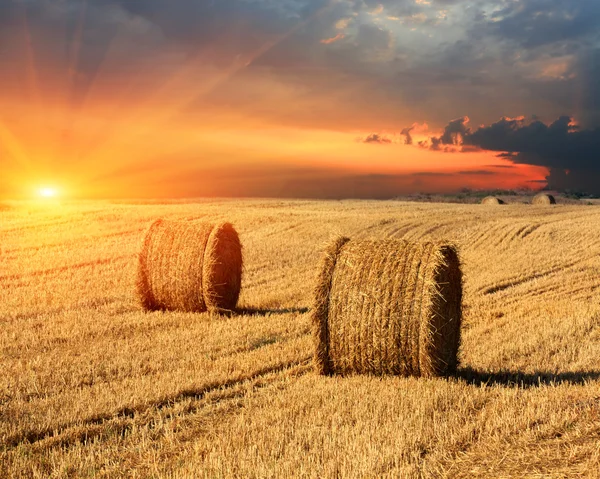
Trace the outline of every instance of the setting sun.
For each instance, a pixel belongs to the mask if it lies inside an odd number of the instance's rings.
[[[57,197],[58,193],[57,189],[52,187],[43,187],[38,189],[38,195],[43,198],[53,198]]]

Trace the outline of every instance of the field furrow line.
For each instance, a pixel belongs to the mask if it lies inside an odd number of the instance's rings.
[[[58,273],[62,273],[71,270],[76,270],[122,262],[131,260],[137,256],[133,254],[123,255],[115,256],[110,258],[98,259],[91,261],[82,262],[69,265],[26,272],[19,274],[11,274],[0,276],[0,282],[5,282],[22,280],[25,278],[53,275]]]
[[[477,289],[476,292],[486,295],[493,294],[497,292],[535,280],[564,270],[568,270],[574,267],[596,258],[596,254],[595,256],[590,256],[551,268],[541,272],[532,274],[525,276],[521,276]]]
[[[247,353],[275,345],[280,346],[288,345],[309,335],[308,330],[301,330],[287,335],[283,335],[263,341],[259,341],[252,343],[246,343],[234,344],[210,348],[212,349],[199,348],[199,353],[208,354],[215,358],[222,360]],[[36,392],[22,392],[18,395],[20,400],[30,402],[48,397],[49,395],[58,394],[70,389],[82,390],[87,388],[96,387],[100,385],[115,386],[115,384],[133,378],[132,374],[118,376],[114,375],[108,378],[97,378],[66,382],[59,388],[46,387]],[[0,398],[0,406],[7,404],[14,400],[14,395],[5,395]],[[79,342],[87,340],[91,340],[96,339],[89,333],[77,339]],[[66,342],[64,338],[55,338],[56,345],[64,345]],[[73,351],[74,354],[80,354],[76,351]],[[120,335],[116,331],[115,336]]]
[[[38,243],[30,245],[4,249],[2,253],[5,258],[13,259],[25,253],[44,251],[44,252],[56,249],[63,249],[80,247],[92,244],[98,244],[98,242],[109,238],[126,237],[136,235],[141,233],[147,229],[145,226],[140,228],[130,229],[122,231],[112,232],[103,234],[83,235],[77,238],[66,241],[47,243]]]
[[[519,238],[524,239],[532,234],[539,229],[542,225],[543,224],[539,223],[530,226],[526,228],[521,233]]]
[[[294,376],[300,376],[312,370],[311,363],[312,357],[308,356],[298,359],[264,367],[247,374],[241,374],[224,381],[209,382],[197,388],[184,389],[150,402],[123,408],[109,413],[94,415],[76,422],[63,424],[57,427],[36,431],[23,431],[4,438],[2,442],[5,450],[17,447],[24,442],[32,444],[44,441],[53,441],[58,446],[80,442],[90,438],[86,427],[101,426],[111,422],[115,422],[126,429],[136,418],[154,410],[159,411],[167,408],[171,408],[184,401],[190,400],[199,401],[210,393],[218,390],[227,389],[264,378],[266,376],[274,376],[287,370],[291,370]],[[62,440],[59,438],[74,428],[84,428],[80,433]],[[193,408],[190,413],[196,412]]]

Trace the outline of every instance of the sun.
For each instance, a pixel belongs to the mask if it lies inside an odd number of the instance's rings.
[[[56,188],[52,187],[42,187],[38,189],[38,195],[39,197],[48,199],[55,198],[58,196],[58,191]]]

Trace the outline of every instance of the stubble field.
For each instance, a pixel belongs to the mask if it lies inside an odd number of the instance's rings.
[[[12,204],[0,211],[0,477],[415,477],[546,477],[551,478],[600,477],[600,206],[566,205],[543,207],[524,205],[492,206],[395,202],[343,201],[205,200],[197,202],[93,203],[50,205]],[[450,239],[459,245],[464,273],[464,310],[459,372],[449,380],[362,376],[324,377],[314,374],[311,362],[313,348],[309,318],[314,283],[323,246],[338,233],[356,238]],[[244,249],[244,274],[239,314],[227,315],[140,311],[134,288],[139,245],[150,222],[159,219],[229,220],[237,227]]]

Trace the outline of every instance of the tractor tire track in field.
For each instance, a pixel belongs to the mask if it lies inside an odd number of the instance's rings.
[[[539,224],[532,225],[524,229],[520,234],[520,239],[524,239],[533,233],[541,227],[542,225],[541,223],[537,223]]]
[[[295,233],[302,228],[306,226],[306,222],[298,222],[290,224],[278,224],[276,228],[264,234],[264,238],[268,238],[279,237],[285,234]]]
[[[500,283],[485,287],[479,289],[477,292],[486,295],[494,294],[512,287],[521,285],[550,275],[561,271],[570,269],[585,262],[595,258],[596,256],[585,257],[585,258],[560,265],[539,273],[535,273],[524,277],[519,277],[507,280]]]
[[[503,230],[508,225],[504,224],[499,225],[498,224],[494,225],[490,225],[490,227],[482,232],[478,231],[475,232],[476,236],[473,238],[468,240],[467,242],[469,249],[474,250],[478,249],[489,240],[492,240],[498,236]]]
[[[51,268],[40,270],[36,270],[19,274],[12,274],[0,276],[0,282],[18,281],[27,278],[51,275],[66,272],[70,270],[76,270],[90,267],[101,266],[113,263],[118,263],[127,260],[131,260],[137,256],[133,254],[126,255],[121,255],[110,258],[100,259],[68,265]]]
[[[217,381],[209,383],[197,388],[185,389],[151,402],[129,407],[125,407],[110,413],[95,415],[79,421],[39,431],[22,432],[8,437],[4,440],[4,448],[13,449],[24,443],[44,448],[55,447],[67,447],[86,442],[95,437],[101,436],[108,426],[110,432],[123,434],[135,426],[152,426],[152,418],[146,417],[154,411],[161,411],[169,408],[173,408],[185,401],[191,400],[200,404],[189,406],[185,408],[184,414],[192,414],[200,410],[205,406],[202,402],[209,394],[221,390],[228,390],[247,384],[259,389],[273,383],[284,372],[288,373],[285,377],[299,377],[307,373],[312,369],[310,356],[299,360],[289,361],[272,366],[268,366],[246,374],[242,374],[225,381]],[[237,398],[245,394],[245,389],[241,393],[230,395],[224,395],[225,399]],[[260,381],[267,379],[262,386]]]
[[[69,225],[72,227],[78,225],[76,224],[84,221],[83,217],[75,219],[71,218],[64,219],[60,218],[54,221],[39,222],[35,223],[31,223],[9,228],[3,229],[0,230],[0,233],[4,235],[11,233],[21,233],[28,230],[40,230],[46,228],[51,228],[57,226]]]
[[[78,301],[72,304],[38,310],[29,311],[13,312],[4,315],[0,315],[0,323],[5,322],[25,320],[34,320],[44,317],[48,317],[66,313],[88,309],[96,309],[115,305],[127,301],[122,297],[104,297]],[[122,311],[121,313],[138,311],[138,307],[132,304],[126,311]]]
[[[559,288],[565,285],[562,283],[557,283],[554,287],[550,287],[538,290],[531,291],[527,293],[520,295],[521,300],[525,298],[531,299],[540,297],[544,295],[547,300],[553,296],[560,296],[569,295],[570,298],[574,300],[576,299],[591,298],[597,297],[597,293],[600,288],[600,285],[592,287],[588,286],[573,288],[568,287],[563,289]],[[512,303],[518,302],[513,300]],[[582,295],[584,292],[587,294]]]
[[[515,240],[519,238],[521,233],[527,229],[528,225],[505,225],[498,237],[493,239],[493,247],[497,248],[506,244],[506,242],[508,246]]]
[[[103,234],[95,235],[86,235],[74,240],[50,243],[44,244],[44,243],[19,247],[13,248],[7,248],[2,251],[2,256],[6,259],[14,259],[24,253],[35,252],[57,249],[65,249],[73,247],[80,247],[87,244],[96,244],[100,241],[110,238],[131,236],[140,234],[148,228],[146,226],[141,228],[131,229]]]
[[[495,229],[493,233],[497,233],[496,237],[494,236],[487,235],[485,241],[490,240],[494,248],[505,247],[512,247],[514,242],[523,240],[545,225],[541,223],[531,224],[527,224],[513,225],[507,224]]]
[[[273,345],[282,345],[289,344],[309,335],[309,331],[304,329],[290,334],[278,335],[274,338],[259,338],[248,343],[242,343],[228,347],[224,346],[211,349],[208,351],[202,351],[203,353],[222,360],[228,358],[253,352],[259,349]],[[132,378],[131,374],[126,376],[113,376],[109,379],[105,379],[85,380],[70,384],[61,390],[70,389],[79,389],[88,388],[102,384],[114,384]],[[38,392],[21,393],[20,398],[30,402],[47,397],[50,394],[55,394],[59,391],[51,391],[45,389]],[[90,340],[95,340],[101,333],[90,333],[79,336],[78,341],[83,342]],[[160,324],[149,328],[146,326],[143,328],[146,333],[151,333],[155,330],[165,331],[164,325]],[[127,334],[132,334],[133,327],[119,330],[113,333],[117,336],[122,337]],[[9,396],[0,397],[0,407],[3,403],[7,404],[13,399]],[[65,338],[55,338],[53,342],[57,345],[65,344]],[[10,350],[5,350],[5,353],[8,357]]]
[[[399,225],[395,222],[393,223],[389,223],[383,231],[382,237],[389,239],[401,239],[405,237],[409,233],[418,228],[419,224],[414,222]]]
[[[501,224],[491,224],[489,228],[483,231],[479,230],[466,242],[470,249],[477,249],[490,241],[495,245],[501,245],[506,238],[506,234],[510,237],[510,233],[506,233],[506,228],[511,230],[516,234],[510,239],[524,239],[534,233],[541,228],[552,225],[555,226],[564,223],[568,223],[572,225],[574,221],[584,221],[584,226],[590,224],[590,217],[594,218],[600,215],[599,213],[592,214],[588,211],[582,213],[570,211],[568,212],[559,211],[549,216],[547,212],[542,215],[532,215],[532,222],[525,225],[521,224],[517,231],[513,231],[514,221],[523,221],[519,218],[501,218]],[[501,235],[502,239],[498,239]]]

